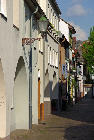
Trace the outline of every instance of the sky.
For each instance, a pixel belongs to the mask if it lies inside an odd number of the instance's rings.
[[[87,40],[89,35],[90,29],[93,25],[94,27],[94,0],[56,0],[62,13],[61,16],[64,20],[72,24],[76,30],[76,34],[75,35],[77,38],[77,40]]]

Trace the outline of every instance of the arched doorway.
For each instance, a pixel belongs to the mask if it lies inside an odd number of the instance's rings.
[[[28,85],[26,72],[25,65],[24,61],[22,57],[21,56],[18,62],[15,75],[14,82],[14,87],[13,102],[13,106],[11,110],[12,111],[11,114],[12,112],[11,116],[12,120],[11,118],[11,131],[15,130],[16,129],[29,129],[29,94]]]
[[[5,86],[4,75],[2,66],[1,59],[0,60],[0,136],[1,138],[6,136],[6,99],[5,90]]]

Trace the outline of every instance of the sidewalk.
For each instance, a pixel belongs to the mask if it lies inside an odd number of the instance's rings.
[[[74,105],[73,107],[68,109],[68,110],[61,113],[57,113],[56,115],[49,115],[49,116],[45,121],[43,124],[39,124],[38,126],[34,125],[33,126],[32,130],[27,131],[23,130],[17,131],[13,134],[11,136],[11,140],[94,140],[94,99],[89,98],[87,99],[82,101],[78,104]]]

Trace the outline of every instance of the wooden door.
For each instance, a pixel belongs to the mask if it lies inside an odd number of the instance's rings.
[[[38,78],[38,120],[40,120],[40,78]]]

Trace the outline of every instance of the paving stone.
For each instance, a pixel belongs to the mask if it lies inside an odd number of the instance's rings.
[[[33,126],[32,130],[26,131],[25,130],[18,133],[19,132],[14,132],[14,134],[12,132],[11,139],[12,140],[94,140],[94,99],[90,98],[86,98],[88,99],[85,99],[78,104],[77,104],[63,112],[54,114],[55,115],[49,115],[49,117],[44,121],[46,122],[41,123],[38,125],[33,125]],[[14,135],[14,139],[13,136]]]

